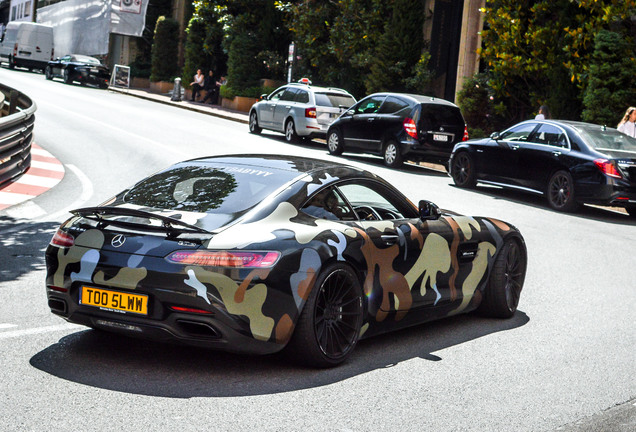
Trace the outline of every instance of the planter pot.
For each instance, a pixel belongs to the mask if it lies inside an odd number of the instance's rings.
[[[173,82],[161,81],[157,82],[150,82],[150,91],[154,93],[158,93],[162,94],[171,92],[173,88],[174,84]]]
[[[150,82],[148,78],[133,77],[132,80],[132,87],[135,88],[143,88],[145,89],[150,88]]]
[[[223,98],[221,107],[233,110],[243,112],[248,112],[253,104],[257,102],[256,98],[237,96],[233,99],[229,99]]]

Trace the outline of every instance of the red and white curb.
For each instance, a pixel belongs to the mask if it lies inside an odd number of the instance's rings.
[[[21,176],[14,181],[0,188],[0,210],[4,209],[31,199],[47,191],[59,183],[65,175],[65,171],[63,165],[51,154],[34,143],[31,150],[32,159],[30,168]]]

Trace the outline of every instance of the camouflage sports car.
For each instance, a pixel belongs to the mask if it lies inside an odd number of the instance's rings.
[[[505,318],[515,314],[526,271],[526,248],[522,235],[512,225],[492,218],[461,216],[443,211],[428,201],[419,201],[419,208],[388,183],[372,173],[346,165],[307,158],[264,155],[210,157],[178,163],[143,180],[99,206],[74,210],[74,215],[59,227],[46,252],[48,304],[52,311],[68,321],[123,334],[161,340],[169,340],[230,351],[265,354],[285,349],[303,363],[324,368],[345,361],[361,338],[476,309],[488,315]]]

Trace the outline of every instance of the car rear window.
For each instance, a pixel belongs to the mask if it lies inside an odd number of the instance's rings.
[[[400,99],[392,96],[388,96],[380,108],[379,113],[388,114],[395,113],[409,107],[409,105],[407,102]]]
[[[599,127],[581,129],[580,133],[583,139],[592,146],[595,150],[618,150],[623,151],[636,152],[636,139],[622,133],[615,129],[598,126]]]
[[[124,197],[126,203],[160,209],[230,215],[237,217],[258,204],[274,191],[297,176],[298,172],[270,169],[262,169],[248,165],[180,165],[154,175],[137,184],[128,191]]]
[[[426,127],[437,129],[441,126],[452,127],[460,127],[463,129],[465,122],[458,107],[436,104],[422,104],[422,120]]]
[[[355,99],[351,96],[338,93],[315,93],[316,105],[326,107],[337,107],[348,108],[356,103]]]

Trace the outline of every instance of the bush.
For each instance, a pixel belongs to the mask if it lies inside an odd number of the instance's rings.
[[[488,80],[486,76],[482,74],[478,74],[464,82],[462,89],[458,92],[457,103],[460,108],[468,127],[468,133],[471,138],[479,138],[487,136],[494,131],[499,130],[503,125],[503,120],[501,114],[505,112],[505,106],[502,104],[494,104],[492,97],[492,91],[488,85]]]
[[[278,87],[260,87],[256,86],[243,89],[236,90],[230,86],[226,85],[221,87],[220,92],[221,97],[229,99],[232,99],[236,96],[240,96],[256,98],[260,98],[261,95],[265,94],[269,94],[273,92]]]
[[[179,25],[176,20],[162,16],[157,20],[153,42],[151,60],[152,65],[151,70],[150,80],[154,82],[161,81],[172,81],[174,77],[179,76],[178,57]]]

